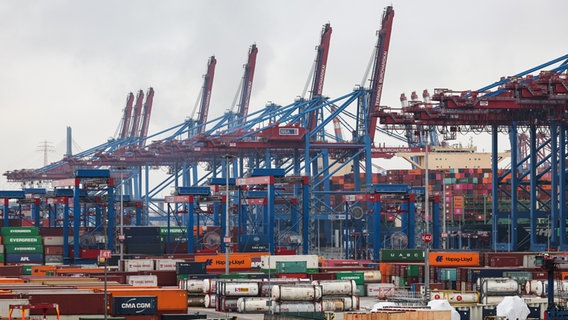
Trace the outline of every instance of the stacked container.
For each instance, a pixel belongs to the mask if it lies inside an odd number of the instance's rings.
[[[10,264],[18,263],[37,264],[43,264],[44,260],[44,249],[41,236],[39,234],[38,228],[34,227],[3,227],[1,232],[3,238],[5,257],[5,263]]]

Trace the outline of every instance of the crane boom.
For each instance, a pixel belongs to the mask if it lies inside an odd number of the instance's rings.
[[[329,51],[332,29],[329,23],[324,25],[321,34],[321,38],[319,46],[317,48],[316,64],[314,70],[310,99],[317,97],[321,97],[323,91],[323,87]],[[308,129],[313,130],[316,126],[316,122],[318,110],[314,110],[314,111],[310,113],[308,121]]]
[[[136,137],[139,133],[138,129],[140,121],[141,115],[144,96],[144,94],[143,90],[139,90],[137,96],[136,101],[133,112],[132,120],[129,137]]]
[[[375,50],[374,64],[371,82],[371,96],[370,96],[368,112],[366,120],[369,124],[368,131],[371,141],[374,141],[377,122],[377,117],[376,115],[379,110],[379,106],[383,87],[390,41],[392,26],[394,15],[394,11],[392,6],[388,6],[383,13],[381,29],[379,31],[377,44]]]
[[[211,56],[208,62],[207,72],[204,76],[204,80],[202,90],[200,110],[198,115],[197,124],[199,127],[196,133],[201,134],[205,130],[204,126],[207,121],[211,94],[216,62],[215,56]]]
[[[252,86],[254,75],[256,63],[256,59],[258,51],[256,44],[253,44],[249,50],[248,60],[246,65],[243,78],[242,89],[240,100],[237,112],[237,116],[240,123],[245,122],[246,117],[248,113],[249,106]]]
[[[120,134],[119,139],[123,139],[127,137],[128,130],[130,126],[131,117],[134,100],[134,96],[132,92],[130,92],[127,97],[126,106],[124,110],[124,113],[122,121],[122,125]]]
[[[144,104],[143,109],[143,113],[142,124],[140,129],[140,133],[139,137],[143,139],[147,137],[148,130],[151,112],[153,103],[154,91],[152,87],[151,86],[148,90]]]

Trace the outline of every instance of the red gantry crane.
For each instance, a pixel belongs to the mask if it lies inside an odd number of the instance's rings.
[[[311,100],[322,96],[324,80],[325,80],[325,75],[329,51],[332,29],[329,23],[322,28],[320,45],[317,48],[317,53],[314,72],[312,82],[312,87],[310,97]],[[309,114],[308,125],[308,129],[311,131],[317,126],[318,108]]]
[[[369,130],[368,134],[372,143],[373,143],[375,135],[377,123],[379,107],[384,81],[391,34],[394,15],[394,11],[392,6],[388,6],[383,13],[381,28],[379,32],[378,39],[375,52],[373,72],[371,80],[371,93],[369,101],[369,106],[365,117],[360,117],[360,119],[365,119],[369,125],[365,127]]]
[[[216,62],[215,56],[211,56],[208,62],[207,72],[204,76],[204,79],[201,96],[201,102],[197,120],[196,123],[196,134],[202,134],[205,129],[205,125],[207,121],[211,94]]]
[[[124,140],[127,136],[132,114],[132,110],[134,101],[134,96],[132,92],[130,92],[127,97],[126,107],[125,107],[124,111],[124,115],[122,120],[122,124],[119,138]]]
[[[150,119],[152,108],[153,103],[154,91],[152,87],[150,87],[147,92],[146,99],[143,106],[143,110],[142,119],[139,137],[141,138],[141,144],[144,144],[145,139],[147,136]]]
[[[256,63],[256,59],[258,51],[255,43],[249,49],[248,59],[247,63],[244,68],[244,74],[242,82],[242,89],[240,92],[240,101],[238,105],[237,104],[236,118],[239,124],[244,123],[248,114],[251,92],[253,81]]]

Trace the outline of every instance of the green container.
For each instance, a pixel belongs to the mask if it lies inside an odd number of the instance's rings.
[[[23,275],[32,275],[32,267],[34,266],[30,265],[24,265],[23,268]]]
[[[39,232],[37,227],[2,227],[1,232],[2,236],[38,236]]]
[[[280,274],[281,272],[282,274],[289,273],[306,273],[307,271],[307,262],[305,261],[277,261],[276,264],[276,272]]]
[[[5,253],[9,254],[14,253],[43,253],[44,251],[43,245],[5,245]]]
[[[385,262],[399,262],[403,261],[410,262],[423,262],[425,258],[424,250],[418,249],[382,249],[380,252],[380,261]]]
[[[0,254],[0,263],[1,263],[5,262],[5,258],[4,254]]]
[[[419,272],[420,266],[418,265],[408,265],[407,270],[407,276],[410,277],[417,277],[419,276]]]
[[[440,280],[445,281],[456,281],[457,277],[457,270],[453,268],[442,268],[444,269],[440,269]]]
[[[366,295],[366,286],[364,285],[357,285],[356,288],[356,295],[360,296],[361,297],[365,297]]]
[[[513,271],[509,272],[505,272],[503,273],[503,277],[511,278],[521,284],[533,279],[533,275],[531,272],[521,271]]]
[[[364,283],[364,273],[362,272],[339,272],[337,273],[336,274],[336,279],[339,280],[354,280],[357,286],[358,285],[363,285]]]
[[[42,244],[42,237],[40,236],[7,236],[3,237],[3,243],[6,245],[38,245]]]

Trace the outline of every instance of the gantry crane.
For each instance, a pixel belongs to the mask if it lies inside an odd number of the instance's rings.
[[[256,44],[252,44],[249,50],[247,62],[244,67],[244,72],[241,83],[239,89],[237,93],[239,100],[237,104],[233,103],[233,107],[229,113],[231,123],[239,124],[243,124],[246,120],[248,113],[249,106],[252,89],[253,81],[256,65],[256,61],[258,50]],[[233,113],[233,108],[237,108],[236,112]]]
[[[478,90],[457,92],[446,89],[436,89],[431,103],[410,105],[399,112],[384,109],[380,111],[381,123],[392,129],[405,127],[409,125],[428,126],[438,126],[450,131],[483,131],[490,132],[492,136],[492,245],[494,250],[523,250],[542,251],[547,249],[549,242],[552,247],[564,250],[568,247],[566,228],[568,216],[566,205],[566,164],[564,160],[566,155],[566,112],[568,112],[568,81],[566,73],[568,66],[568,54],[513,76],[506,78]],[[511,149],[511,168],[502,172],[499,171],[498,132],[508,132]],[[517,143],[519,128],[526,128],[529,133],[529,156],[523,159],[519,155]],[[550,131],[550,138],[542,145],[537,144],[537,128],[545,128]],[[537,153],[548,148],[551,152],[541,161],[537,161]],[[531,200],[528,205],[520,200],[522,195]],[[500,203],[504,200],[510,201],[508,210]],[[522,169],[527,160],[529,171]],[[550,70],[543,69],[561,63]],[[529,74],[540,70],[537,75]],[[548,172],[550,179],[545,179]],[[520,232],[525,229],[525,236]]]

